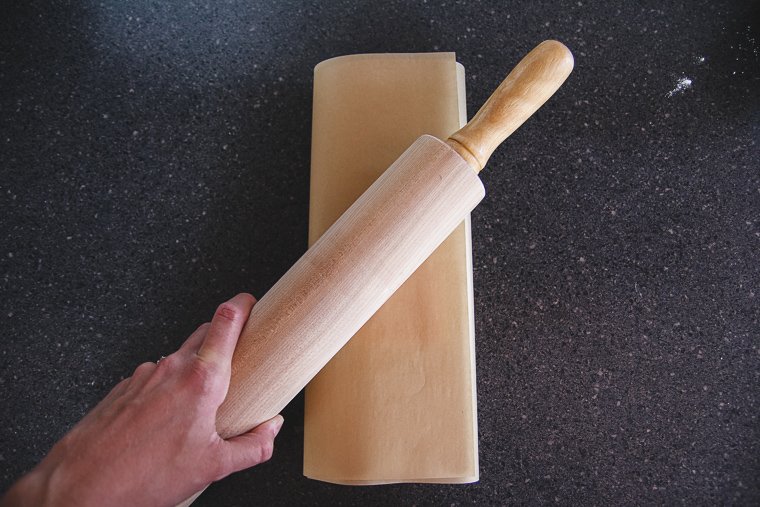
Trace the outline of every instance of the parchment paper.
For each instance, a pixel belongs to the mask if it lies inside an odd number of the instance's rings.
[[[310,478],[341,484],[363,485],[402,482],[464,483],[478,481],[478,466],[470,230],[468,219],[455,231],[311,382],[306,390],[304,474]],[[463,66],[457,64],[453,53],[357,55],[324,61],[315,68],[309,237],[311,245],[388,166],[418,137],[425,133],[444,139],[466,122]]]

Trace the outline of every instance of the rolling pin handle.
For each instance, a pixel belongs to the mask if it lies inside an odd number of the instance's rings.
[[[495,149],[553,95],[570,74],[574,65],[574,59],[568,48],[558,41],[548,40],[541,43],[522,59],[470,121],[446,141],[476,172],[480,172]]]

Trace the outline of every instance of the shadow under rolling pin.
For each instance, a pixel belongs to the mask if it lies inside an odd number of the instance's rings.
[[[468,215],[484,197],[484,188],[477,175],[498,146],[552,96],[572,71],[574,61],[571,53],[563,44],[550,40],[540,44],[520,61],[468,124],[444,141],[428,135],[420,137],[391,165],[254,306],[234,353],[229,391],[217,414],[217,430],[224,439],[238,435],[277,415]],[[179,505],[188,506],[199,493]]]

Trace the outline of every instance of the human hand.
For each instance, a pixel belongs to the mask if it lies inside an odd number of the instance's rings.
[[[3,506],[46,505],[109,506],[135,505],[146,506],[161,505],[174,506],[211,483],[232,473],[268,460],[272,456],[273,442],[284,420],[279,415],[242,435],[225,440],[215,430],[216,411],[226,396],[230,380],[231,360],[236,343],[255,301],[250,294],[240,294],[219,306],[211,322],[201,325],[176,352],[156,363],[142,363],[130,377],[121,382],[59,442],[36,468],[16,483],[0,502]]]

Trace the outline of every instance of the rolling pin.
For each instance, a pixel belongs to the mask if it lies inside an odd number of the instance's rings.
[[[217,414],[217,430],[223,438],[239,435],[278,414],[465,218],[486,194],[478,176],[495,148],[549,99],[570,74],[574,63],[572,54],[562,43],[549,40],[538,45],[516,66],[468,124],[444,141],[428,135],[421,136],[388,168],[255,305],[240,337],[233,357],[229,391]],[[189,505],[196,496],[180,505]]]

